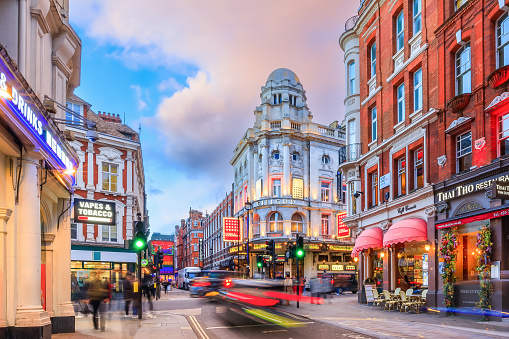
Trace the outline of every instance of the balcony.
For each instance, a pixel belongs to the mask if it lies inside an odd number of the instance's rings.
[[[450,109],[453,113],[457,113],[461,111],[468,106],[472,94],[470,93],[465,93],[456,96],[447,102],[447,108]]]
[[[281,121],[271,121],[270,124],[270,126],[272,130],[276,129],[280,129],[281,127]]]
[[[507,82],[508,79],[509,81],[509,64],[498,69],[493,72],[487,77],[487,81],[492,88],[496,88],[502,85]]]
[[[353,143],[355,144],[350,144],[339,148],[339,164],[341,164],[347,162],[352,162],[358,160],[361,156],[361,143]]]

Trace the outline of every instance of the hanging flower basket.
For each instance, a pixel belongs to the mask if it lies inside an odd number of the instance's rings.
[[[509,80],[509,64],[498,69],[493,72],[487,77],[487,81],[489,85],[493,88],[499,87],[505,83]]]

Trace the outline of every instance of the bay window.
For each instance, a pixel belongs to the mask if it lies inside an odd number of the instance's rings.
[[[497,55],[497,68],[509,65],[509,15],[506,13],[498,20],[497,25],[496,33]]]
[[[355,188],[355,184],[354,182],[350,182],[349,185],[350,194],[351,200],[350,198],[351,206],[351,213],[352,215],[357,214],[356,209],[356,205],[357,199],[354,195],[355,191],[356,192]]]
[[[348,90],[348,94],[351,95],[356,93],[355,74],[355,63],[353,60],[352,62],[348,64],[348,86],[349,86]]]

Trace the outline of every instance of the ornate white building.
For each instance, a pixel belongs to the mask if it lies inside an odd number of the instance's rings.
[[[276,276],[288,273],[295,277],[296,269],[291,260],[283,261],[289,239],[296,241],[297,235],[302,235],[305,240],[306,257],[300,272],[307,277],[313,277],[324,270],[318,267],[318,255],[322,265],[347,262],[351,260],[347,246],[351,246],[350,237],[338,239],[338,214],[342,214],[341,195],[341,183],[338,197],[338,183],[337,170],[339,158],[338,148],[346,143],[344,132],[335,122],[329,126],[320,125],[312,122],[313,116],[306,103],[306,93],[298,77],[291,70],[282,68],[272,72],[261,90],[261,105],[254,110],[255,119],[254,126],[248,129],[234,150],[234,155],[230,162],[234,169],[234,214],[244,219],[244,241],[250,240],[249,261],[252,277],[258,270],[256,263],[256,256],[264,253],[265,244],[268,239],[275,239],[277,257]],[[249,229],[245,204],[249,200],[252,204],[252,209],[249,215]],[[241,262],[241,270],[247,271],[245,267],[247,262]]]

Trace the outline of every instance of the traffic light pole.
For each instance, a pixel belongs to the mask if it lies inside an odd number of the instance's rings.
[[[139,306],[138,311],[138,319],[142,320],[142,278],[141,273],[142,275],[141,263],[142,251],[138,251],[138,281],[138,302]]]
[[[300,257],[296,256],[296,262],[297,268],[296,266],[297,274],[297,294],[299,297],[300,293],[300,281],[299,258]],[[301,308],[299,306],[299,299],[297,299],[297,308]]]

